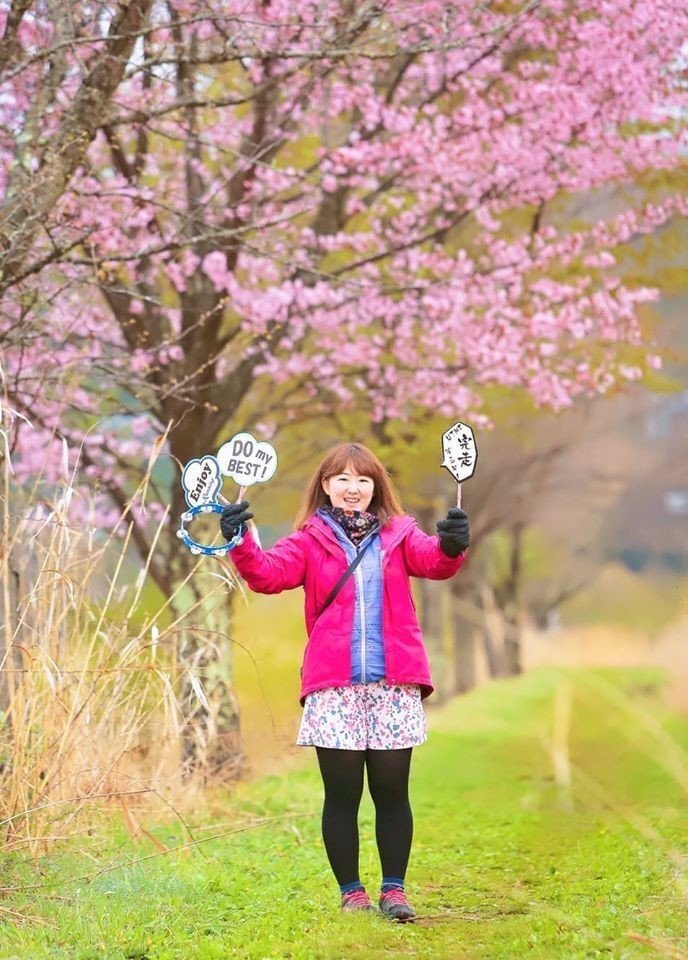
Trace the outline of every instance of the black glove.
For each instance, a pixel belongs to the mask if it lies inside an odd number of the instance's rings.
[[[451,557],[456,557],[470,545],[470,534],[468,516],[464,511],[456,507],[449,509],[446,519],[440,521],[436,524],[439,536],[440,547],[445,554]]]
[[[246,500],[236,504],[231,504],[225,507],[221,515],[220,524],[220,528],[223,536],[228,541],[233,539],[248,520],[253,518],[253,513],[248,512],[249,502]]]

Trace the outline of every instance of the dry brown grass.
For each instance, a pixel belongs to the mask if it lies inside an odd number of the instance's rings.
[[[5,844],[34,850],[77,831],[88,809],[112,802],[124,809],[125,821],[134,831],[139,828],[132,808],[143,798],[155,798],[172,810],[181,790],[180,735],[184,719],[180,693],[182,685],[204,701],[203,685],[193,666],[179,660],[176,641],[187,617],[198,612],[198,603],[177,617],[172,612],[175,599],[199,564],[158,612],[142,618],[139,606],[149,560],[133,578],[130,564],[131,503],[143,496],[162,444],[158,445],[138,490],[115,526],[119,533],[98,531],[83,500],[79,523],[73,506],[79,495],[68,478],[47,503],[37,496],[38,485],[28,493],[15,483],[9,457],[1,451],[0,514],[4,543],[0,552],[0,626],[3,638],[0,648],[0,824]],[[236,582],[228,564],[204,601],[233,588]],[[193,781],[182,784],[187,801],[197,793]],[[161,518],[153,544],[167,518]]]

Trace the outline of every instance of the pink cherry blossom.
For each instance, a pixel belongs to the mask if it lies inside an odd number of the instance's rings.
[[[659,293],[620,276],[619,248],[688,213],[688,200],[668,192],[646,205],[640,191],[621,191],[646,171],[672,171],[685,158],[687,91],[682,74],[688,10],[683,0],[545,2],[516,8],[456,0],[390,0],[379,9],[332,0],[295,5],[289,0],[175,0],[150,7],[150,32],[132,54],[86,150],[14,267],[0,276],[3,375],[9,398],[34,426],[17,423],[17,475],[60,477],[66,439],[71,469],[80,461],[92,482],[118,484],[125,501],[147,461],[146,444],[172,423],[167,450],[179,462],[215,449],[235,417],[254,416],[274,431],[302,416],[349,408],[363,410],[374,420],[412,417],[421,409],[486,423],[485,388],[496,383],[526,391],[538,405],[558,409],[659,368],[662,361],[639,319],[641,307]],[[0,74],[0,172],[5,222],[40,170],[60,159],[51,154],[90,67],[105,50],[107,19],[92,18],[89,4],[76,0],[69,9],[80,42],[56,47],[50,6],[36,6],[19,26],[15,59]],[[0,0],[0,32],[6,28],[9,0]],[[601,198],[593,213],[581,214],[587,198]],[[150,523],[153,512],[137,511],[137,522]]]

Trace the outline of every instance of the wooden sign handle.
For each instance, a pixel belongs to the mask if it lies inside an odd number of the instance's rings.
[[[261,542],[257,527],[254,520],[249,520],[248,525],[258,546],[262,548]],[[247,488],[246,486],[241,486],[239,490],[237,501],[238,504],[243,500],[246,494]]]
[[[461,504],[462,490],[461,483],[457,484],[457,499],[456,504],[458,508],[461,508]]]

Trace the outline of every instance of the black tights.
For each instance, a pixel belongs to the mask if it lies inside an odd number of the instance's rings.
[[[330,864],[339,884],[343,885],[359,880],[359,854],[358,811],[363,789],[364,765],[367,769],[368,786],[376,809],[376,839],[384,877],[404,878],[410,853],[413,831],[413,820],[408,793],[408,785],[412,748],[389,750],[373,750],[357,751],[316,747],[325,793],[322,820],[323,839]]]

